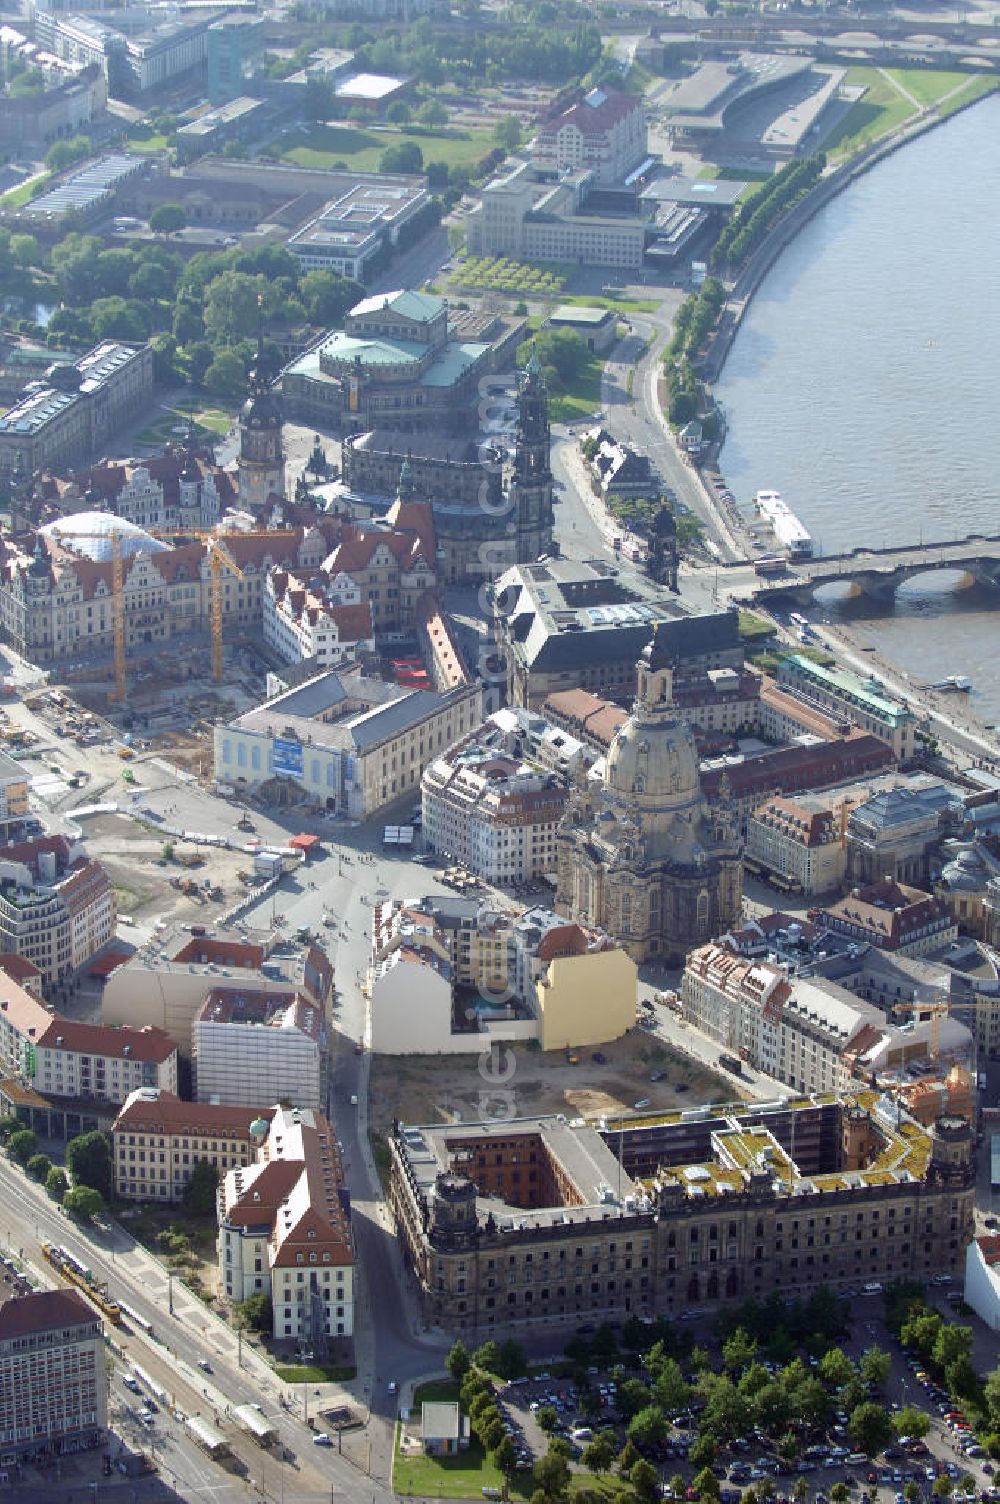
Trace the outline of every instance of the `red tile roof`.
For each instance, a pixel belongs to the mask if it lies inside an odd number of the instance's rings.
[[[36,1042],[39,1047],[76,1053],[133,1059],[154,1064],[163,1064],[176,1052],[177,1046],[167,1033],[154,1025],[138,1029],[127,1026],[117,1027],[73,1020],[57,1015],[52,1017],[44,1034]]]
[[[222,1134],[250,1140],[250,1124],[259,1117],[269,1122],[274,1112],[274,1107],[260,1108],[183,1101],[173,1094],[160,1091],[154,1099],[141,1094],[133,1097],[120,1111],[113,1126],[114,1133],[143,1131],[167,1134],[188,1133],[192,1135],[216,1136]]]

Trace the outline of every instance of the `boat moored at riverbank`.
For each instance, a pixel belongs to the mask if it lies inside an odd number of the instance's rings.
[[[811,557],[813,553],[813,541],[811,536],[798,518],[785,503],[779,492],[772,490],[760,490],[755,494],[754,503],[757,513],[770,529],[777,543],[788,551],[789,557],[798,559]]]

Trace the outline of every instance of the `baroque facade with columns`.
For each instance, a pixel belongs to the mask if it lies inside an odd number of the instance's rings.
[[[678,960],[693,947],[738,924],[741,911],[742,861],[735,807],[724,797],[711,807],[701,789],[698,758],[691,726],[677,716],[672,697],[672,668],[655,665],[651,644],[639,660],[637,694],[632,714],[616,734],[608,752],[602,781],[575,787],[557,837],[557,910],[577,921],[599,925],[615,936],[637,962]]]

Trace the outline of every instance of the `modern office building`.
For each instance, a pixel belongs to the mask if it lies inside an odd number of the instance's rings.
[[[343,190],[329,199],[320,212],[295,231],[287,241],[287,247],[305,271],[324,270],[364,283],[370,261],[384,248],[397,246],[402,229],[431,202],[425,177],[375,174],[346,181]]]
[[[265,18],[255,15],[233,14],[223,16],[208,27],[206,37],[208,96],[211,105],[220,105],[247,93],[247,85],[257,75],[265,45]]]
[[[469,1333],[523,1331],[553,1323],[571,1330],[586,1322],[667,1315],[781,1292],[786,1298],[808,1295],[821,1283],[845,1291],[869,1283],[961,1273],[974,1223],[973,1133],[966,1119],[943,1117],[927,1129],[872,1090],[844,1096],[807,1097],[749,1108],[708,1106],[690,1112],[575,1126],[563,1116],[448,1125],[396,1125],[390,1138],[391,1170],[389,1200],[406,1260],[418,1283],[427,1320]]]
[[[108,1419],[109,1374],[105,1358],[103,1324],[99,1313],[74,1290],[37,1290],[0,1302],[0,1449],[5,1467],[30,1455],[44,1461],[104,1444]]]

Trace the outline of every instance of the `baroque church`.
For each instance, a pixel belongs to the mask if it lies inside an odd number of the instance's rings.
[[[671,666],[658,663],[652,643],[639,659],[637,695],[631,716],[618,731],[607,754],[602,781],[573,789],[557,838],[557,911],[579,922],[601,926],[617,938],[638,964],[655,959],[674,965],[692,948],[739,923],[741,910],[742,864],[736,809],[727,798],[711,807],[701,789],[698,758],[692,728],[674,712]]]

